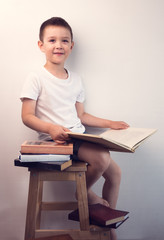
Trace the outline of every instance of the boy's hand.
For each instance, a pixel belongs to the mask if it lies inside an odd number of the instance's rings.
[[[110,127],[111,129],[120,130],[118,129],[122,130],[120,129],[126,129],[130,126],[128,124],[122,121],[110,121]]]
[[[58,125],[51,124],[49,128],[49,133],[51,137],[55,142],[60,143],[62,143],[60,144],[67,142],[65,141],[69,140],[69,137],[67,133],[65,133],[70,131],[70,130],[62,126]]]

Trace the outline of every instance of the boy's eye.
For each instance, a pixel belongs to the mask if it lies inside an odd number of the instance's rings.
[[[69,40],[65,39],[64,39],[60,41],[64,43],[69,43]],[[50,39],[49,42],[51,43],[55,43],[57,41],[54,39]]]
[[[63,42],[68,43],[69,41],[64,39]]]

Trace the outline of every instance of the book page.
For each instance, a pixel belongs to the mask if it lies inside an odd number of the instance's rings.
[[[152,134],[157,130],[155,129],[151,129],[139,128],[135,128],[129,127],[128,129],[120,130],[113,130],[111,129],[106,131],[100,135],[102,137],[110,141],[114,141],[115,142],[129,147],[132,148],[139,143]]]

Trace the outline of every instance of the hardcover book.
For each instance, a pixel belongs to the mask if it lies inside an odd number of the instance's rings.
[[[130,127],[129,128],[121,130],[114,130],[110,129],[106,131],[99,135],[87,134],[83,134],[77,133],[67,132],[70,137],[73,138],[77,139],[81,139],[85,141],[96,143],[100,144],[112,151],[125,152],[134,152],[139,145],[146,139],[151,136],[151,135],[157,131],[156,129],[138,128],[134,128]]]
[[[63,144],[59,144],[54,142],[55,141],[25,141],[21,146],[21,153],[26,153],[43,154],[65,154],[69,155],[73,154],[73,144],[71,143],[67,143],[67,142]]]
[[[71,166],[72,164],[72,160],[55,162],[22,162],[18,159],[17,158],[14,162],[15,167],[16,166],[23,167],[28,167],[37,168],[45,170],[57,170],[62,171]]]
[[[124,221],[129,217],[129,212],[120,210],[113,209],[109,207],[105,206],[101,204],[92,204],[94,205],[89,205],[89,215],[90,223],[93,224],[103,226],[110,226],[116,228],[116,223],[120,223],[119,224]],[[70,213],[69,212],[68,219],[76,221],[79,221],[79,218],[78,209],[74,211]]]
[[[54,161],[52,162],[56,161],[57,162],[62,161],[66,161],[70,160],[70,155],[54,154],[20,154],[19,156],[19,160],[22,162],[49,162]]]

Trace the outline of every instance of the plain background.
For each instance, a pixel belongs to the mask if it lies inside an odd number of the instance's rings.
[[[163,93],[164,87],[164,0],[64,0],[60,1],[52,0],[25,0],[0,0],[0,69],[1,82],[0,93],[0,116],[1,152],[0,175],[0,238],[4,240],[23,240],[29,175],[27,169],[14,167],[13,161],[18,155],[21,143],[27,139],[36,139],[38,135],[21,124],[21,104],[19,96],[23,83],[28,73],[44,63],[44,57],[37,46],[39,28],[41,23],[52,16],[59,16],[65,18],[73,28],[75,45],[74,49],[66,66],[82,76],[86,90],[86,100],[85,105],[87,111],[98,116],[115,120],[123,120],[136,127],[158,128],[158,132],[146,141],[134,154],[118,153],[111,154],[122,170],[122,180],[119,199],[117,208],[130,211],[130,219],[118,229],[118,239],[148,239],[156,240],[163,239],[164,231],[163,225],[164,213],[163,203],[164,199],[164,191],[163,187],[164,179],[163,141],[164,125],[164,97]],[[58,196],[72,198],[76,187],[65,183],[63,187],[58,187]],[[55,215],[46,213],[43,217],[43,226],[51,226],[55,221]],[[46,186],[45,199],[54,197],[53,186]],[[100,195],[103,179],[100,179],[93,188]]]

